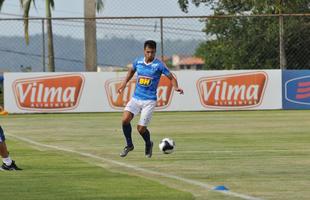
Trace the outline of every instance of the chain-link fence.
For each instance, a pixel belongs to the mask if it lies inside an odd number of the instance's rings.
[[[281,67],[291,69],[310,69],[310,15],[286,15],[282,16],[274,15],[263,16],[235,16],[201,17],[140,17],[96,18],[97,65],[102,69],[115,68],[121,69],[131,63],[135,57],[143,55],[143,44],[145,40],[152,39],[158,42],[157,56],[164,60],[168,66],[174,69],[277,69]],[[26,45],[24,38],[24,23],[22,19],[0,19],[0,71],[48,71],[48,40],[46,19],[29,19],[30,44]],[[56,71],[85,71],[84,18],[56,18],[52,20],[54,52],[54,56]]]

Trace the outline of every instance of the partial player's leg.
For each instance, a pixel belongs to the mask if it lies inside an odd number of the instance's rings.
[[[138,131],[144,140],[145,142],[145,156],[149,158],[153,157],[152,156],[152,153],[153,143],[150,139],[150,133],[146,126],[144,126],[138,125],[137,128]]]
[[[133,114],[128,111],[124,111],[123,116],[122,123],[122,127],[123,133],[125,137],[126,141],[127,144],[123,150],[120,154],[121,157],[125,157],[128,153],[134,149],[134,145],[133,144],[131,135],[132,133],[132,129],[130,121],[133,119]]]
[[[3,162],[2,167],[1,165],[0,170],[21,170],[15,163],[15,161],[10,158],[9,153],[6,146],[4,133],[2,128],[0,125],[0,154],[2,158]]]
[[[144,140],[145,142],[145,156],[149,158],[153,157],[152,156],[153,143],[150,138],[150,133],[148,129],[147,130],[147,125],[150,123],[152,116],[154,110],[156,105],[156,101],[146,101],[143,107],[141,112],[141,116],[138,124],[137,129],[140,134]]]
[[[134,149],[134,145],[133,144],[131,134],[132,136],[132,130],[131,123],[130,123],[134,116],[140,112],[140,109],[138,104],[136,100],[135,99],[131,99],[126,106],[123,114],[122,121],[122,127],[123,133],[125,137],[126,141],[127,144],[123,150],[120,154],[121,157],[125,157],[128,153]]]

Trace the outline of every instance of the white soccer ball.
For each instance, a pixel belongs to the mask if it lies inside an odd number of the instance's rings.
[[[169,154],[173,152],[175,148],[175,143],[172,139],[168,138],[164,138],[164,140],[163,138],[159,144],[159,147],[160,151],[161,151],[166,154]]]

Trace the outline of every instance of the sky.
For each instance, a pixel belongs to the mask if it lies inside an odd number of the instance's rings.
[[[101,17],[115,17],[168,16],[202,16],[211,15],[210,11],[205,5],[195,6],[190,4],[188,13],[182,12],[178,4],[178,0],[104,0],[104,10],[96,16]],[[97,20],[97,39],[107,39],[116,37],[124,39],[131,38],[142,40],[143,39],[152,39],[159,42],[161,38],[160,23],[160,18],[153,18],[151,19],[121,19]],[[164,40],[204,40],[206,36],[202,30],[205,24],[197,18],[193,19],[164,19]],[[24,25],[22,20],[1,20],[1,18],[21,18],[22,14],[22,10],[19,4],[21,0],[5,0],[0,13],[0,37],[10,37],[15,36],[20,38],[24,38]],[[83,20],[53,20],[53,34],[57,36],[65,37],[82,40],[84,39],[84,25]],[[54,0],[56,7],[52,11],[52,17],[84,17],[84,0]],[[39,20],[30,20],[29,24],[30,44],[38,42],[30,38],[38,35],[42,36],[42,22]],[[29,17],[45,17],[45,0],[35,0],[36,4],[36,9],[32,6]],[[12,48],[20,48],[24,43],[12,44]],[[54,40],[55,44],[58,41]]]
[[[178,4],[178,0],[104,0],[104,8],[102,12],[97,14],[98,17],[123,17],[146,16],[204,16],[212,14],[206,5],[195,6],[190,4],[188,13],[182,12]],[[116,37],[129,37],[142,38],[151,37],[158,38],[160,32],[158,28],[160,23],[160,19],[148,19],[144,20],[97,20],[97,38]],[[200,39],[205,37],[201,31],[204,27],[203,23],[199,22],[199,19],[183,19],[177,20],[169,19],[164,22],[164,26],[168,27],[167,30],[166,38],[177,39]],[[84,0],[54,0],[55,4],[55,8],[52,12],[52,17],[83,17],[83,12]],[[53,24],[53,30],[54,34],[79,38],[83,38],[84,34],[83,30],[84,26],[82,22],[55,21]],[[0,18],[19,18],[22,13],[21,8],[19,4],[20,0],[6,0],[3,5],[0,14]],[[1,28],[0,35],[9,36],[22,36],[23,25],[22,21],[0,21]],[[45,17],[45,0],[36,0],[36,10],[33,6],[29,17]],[[42,34],[42,27],[40,21],[32,21],[29,27],[30,35]],[[133,31],[135,27],[140,30]],[[186,29],[190,31],[182,31]]]
[[[201,16],[210,14],[209,9],[205,5],[201,5],[197,7],[191,4],[189,8],[189,12],[185,13],[180,10],[177,0],[104,0],[104,8],[103,12],[97,15],[101,17],[109,17],[132,16],[184,16],[197,15]],[[83,10],[84,0],[55,0],[55,8],[52,13],[54,17],[83,17]],[[1,12],[0,17],[6,17],[10,16],[19,15],[22,13],[21,9],[19,5],[19,0],[6,0],[4,4]],[[31,9],[30,15],[34,17],[44,17],[45,13],[45,0],[35,0],[37,9]]]

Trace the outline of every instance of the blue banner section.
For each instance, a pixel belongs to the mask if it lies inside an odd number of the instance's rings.
[[[3,75],[0,75],[0,83],[2,83],[4,79]]]
[[[283,83],[282,91],[283,97],[283,109],[310,109],[310,70],[284,70],[283,73],[282,79]]]

